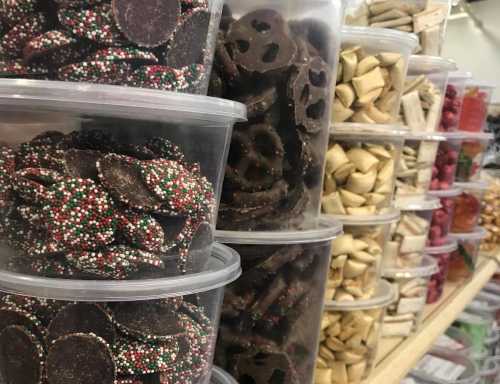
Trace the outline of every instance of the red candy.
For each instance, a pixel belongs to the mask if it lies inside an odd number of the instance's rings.
[[[431,228],[429,232],[429,237],[428,241],[429,245],[434,247],[444,245],[447,241],[447,237],[449,233],[455,207],[454,201],[454,197],[440,197],[441,204],[441,208],[434,211],[431,223]]]
[[[455,199],[455,212],[451,230],[455,233],[466,233],[473,232],[478,223],[481,212],[481,203],[479,198],[471,193],[465,192]]]
[[[430,190],[445,190],[450,189],[454,182],[458,159],[458,150],[448,141],[440,143],[436,159],[433,170]]]
[[[459,129],[463,131],[478,132],[482,131],[486,122],[489,99],[489,94],[477,87],[469,88],[464,96],[462,114],[460,120]]]
[[[432,258],[433,257],[438,261],[439,271],[431,277],[428,287],[427,303],[430,304],[437,302],[441,297],[443,293],[444,286],[447,279],[450,263],[450,252],[441,252],[443,253],[431,254]]]
[[[459,116],[461,105],[461,101],[455,86],[450,83],[447,87],[446,94],[443,106],[442,115],[439,130],[447,132],[456,130],[459,120]]]

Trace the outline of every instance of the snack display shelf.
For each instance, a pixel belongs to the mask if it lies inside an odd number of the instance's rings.
[[[381,341],[378,352],[376,366],[372,374],[363,384],[398,384],[416,364],[425,353],[431,348],[438,336],[445,331],[490,279],[497,270],[500,257],[500,251],[493,257],[481,257],[474,277],[465,284],[461,282],[447,283],[444,290],[441,300],[434,304],[426,306],[423,317],[423,323],[419,331],[408,338],[386,338]]]

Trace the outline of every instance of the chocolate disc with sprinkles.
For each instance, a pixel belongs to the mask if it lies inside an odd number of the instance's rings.
[[[208,10],[208,0],[181,0],[181,4],[182,10],[183,13],[187,13],[187,12],[201,9]]]
[[[158,63],[158,58],[151,52],[132,47],[111,47],[109,48],[101,49],[94,53],[89,59],[90,61],[105,62],[109,61],[112,62],[127,62],[135,64],[133,65],[142,64],[154,64]]]
[[[74,278],[80,276],[80,272],[65,261],[58,258],[48,257],[44,258],[39,258],[35,260],[31,261],[26,269],[27,272],[34,274],[38,276],[60,278]]]
[[[41,384],[43,381],[43,372],[45,353],[41,344],[33,334],[25,327],[13,325],[6,328],[0,333],[0,375],[5,383],[14,384]]]
[[[155,218],[147,214],[138,213],[131,211],[127,211],[122,214],[119,221],[119,230],[133,247],[153,252],[159,252],[165,240],[165,235],[162,227]]]
[[[64,151],[55,149],[52,145],[41,145],[29,143],[22,143],[16,155],[16,169],[31,168],[45,168],[62,172],[64,171],[64,163],[63,159]]]
[[[35,12],[38,4],[38,0],[2,0],[0,3],[0,20],[7,26],[11,28],[22,21],[26,17]]]
[[[116,368],[110,348],[102,338],[93,334],[77,333],[65,336],[56,340],[52,345],[49,350],[46,362],[46,373],[47,379],[50,384],[88,384],[92,383],[107,384],[114,384],[116,377]]]
[[[90,303],[67,304],[62,310],[61,309],[51,322],[48,328],[48,344],[62,336],[74,333],[92,333],[104,339],[108,344],[114,344],[116,337],[115,327],[109,314],[98,305]]]
[[[165,138],[160,137],[156,137],[151,139],[146,143],[146,147],[159,157],[169,160],[173,160],[183,164],[185,163],[185,156],[183,152],[180,147],[176,145],[169,140]]]
[[[47,66],[42,64],[30,65],[25,65],[22,60],[0,60],[0,76],[5,77],[12,77],[21,76],[32,77],[39,77],[48,74],[49,71]]]
[[[98,182],[97,162],[103,157],[103,153],[98,151],[88,150],[68,149],[70,150],[65,151],[64,156],[66,173],[72,177],[84,179],[91,179]]]
[[[13,179],[13,187],[20,197],[28,202],[39,204],[44,203],[47,197],[48,191],[47,186],[51,185],[63,179],[58,172],[49,169],[39,168],[25,168],[15,173]]]
[[[204,66],[196,64],[193,64],[181,69],[177,69],[167,66],[158,65],[144,66],[138,69],[132,73],[128,81],[130,85],[138,87],[169,91],[178,90],[185,90],[197,84],[204,70]]]
[[[57,72],[57,78],[62,81],[81,82],[86,82],[112,85],[121,84],[128,79],[132,71],[132,67],[129,63],[123,62],[97,61],[87,61],[83,62],[75,63],[61,67]]]
[[[49,299],[16,295],[14,294],[9,294],[4,296],[1,300],[4,303],[18,307],[34,314],[44,325],[48,325],[52,319],[65,304],[64,301]]]
[[[79,8],[90,7],[101,4],[106,0],[52,0],[56,3],[62,7],[75,7]]]
[[[15,306],[9,305],[4,306],[0,307],[0,331],[12,325],[17,325],[25,327],[31,332],[35,334],[40,340],[44,340],[46,334],[46,330],[43,326],[39,319],[31,313],[21,308]]]
[[[4,208],[8,206],[12,199],[12,177],[15,171],[15,155],[13,149],[6,147],[1,147],[0,150],[0,208]]]
[[[52,31],[48,31],[30,40],[23,49],[23,57],[25,62],[29,63],[33,60],[41,56],[44,56],[67,47],[77,42],[77,40],[67,33],[63,31],[53,30]]]
[[[28,42],[37,36],[43,33],[47,22],[46,17],[41,13],[40,13],[27,16],[6,33],[2,38],[0,42],[0,46],[3,54],[15,58],[21,56],[23,49],[27,42]]]
[[[166,42],[169,38],[174,30],[181,12],[181,8],[179,0],[149,0],[145,2],[133,0],[112,0],[112,6],[114,17],[119,28],[126,37],[132,42],[141,47],[147,47],[151,48],[156,47]]]
[[[195,63],[203,64],[205,52],[204,51],[206,44],[210,21],[210,13],[204,10],[195,10],[183,17],[181,22],[174,32],[173,37],[169,42],[167,48],[166,60],[168,65],[175,68],[182,68]]]

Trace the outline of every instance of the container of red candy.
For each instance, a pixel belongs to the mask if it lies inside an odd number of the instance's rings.
[[[463,135],[456,133],[447,133],[446,136],[447,140],[440,143],[435,163],[433,169],[430,190],[446,190],[451,188],[455,180],[455,176],[459,155],[460,148]]]
[[[488,187],[488,184],[483,182],[479,182],[475,183],[456,183],[456,186],[462,189],[462,194],[461,194],[455,198],[455,208],[451,228],[451,232],[456,233],[468,233],[473,232],[478,224],[481,213],[481,205],[484,194]]]
[[[473,80],[469,80],[466,86],[459,126],[460,131],[479,132],[483,131],[487,124],[486,120],[488,112],[488,106],[490,103],[493,92],[496,86],[490,83]]]
[[[431,224],[431,228],[429,232],[428,246],[433,247],[437,247],[445,245],[448,241],[447,237],[450,231],[455,208],[455,198],[462,194],[462,190],[455,187],[448,190],[430,192],[430,195],[439,198],[441,203],[441,208],[434,211]]]
[[[494,137],[494,135],[490,133],[476,132],[478,133],[467,133],[462,142],[456,173],[456,181],[461,182],[468,182],[475,181],[479,179],[485,156],[490,142]]]
[[[441,123],[440,121],[439,131],[448,132],[457,131],[460,119],[460,115],[462,110],[462,103],[464,95],[466,83],[473,75],[469,72],[457,72],[449,73],[448,80],[442,112]]]
[[[429,304],[437,302],[442,296],[445,283],[447,279],[449,269],[451,253],[458,249],[457,241],[452,241],[448,239],[448,242],[444,245],[436,247],[430,247],[426,248],[425,253],[434,258],[438,262],[439,271],[431,276],[428,287],[427,302]]]

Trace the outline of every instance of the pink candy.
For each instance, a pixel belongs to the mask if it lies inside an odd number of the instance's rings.
[[[432,174],[431,190],[447,190],[453,185],[458,159],[458,152],[448,141],[440,143]]]
[[[443,106],[441,122],[438,130],[447,132],[456,130],[459,122],[459,115],[461,107],[461,101],[455,86],[449,84],[447,87],[446,94]]]
[[[433,254],[432,256],[438,261],[439,271],[431,277],[428,287],[427,303],[429,304],[437,302],[441,298],[448,273],[450,260],[450,253]]]
[[[453,215],[455,206],[454,198],[450,197],[440,197],[441,204],[441,208],[434,211],[432,216],[431,227],[429,233],[428,244],[433,247],[437,246],[441,246],[446,244],[451,225],[453,219]]]

